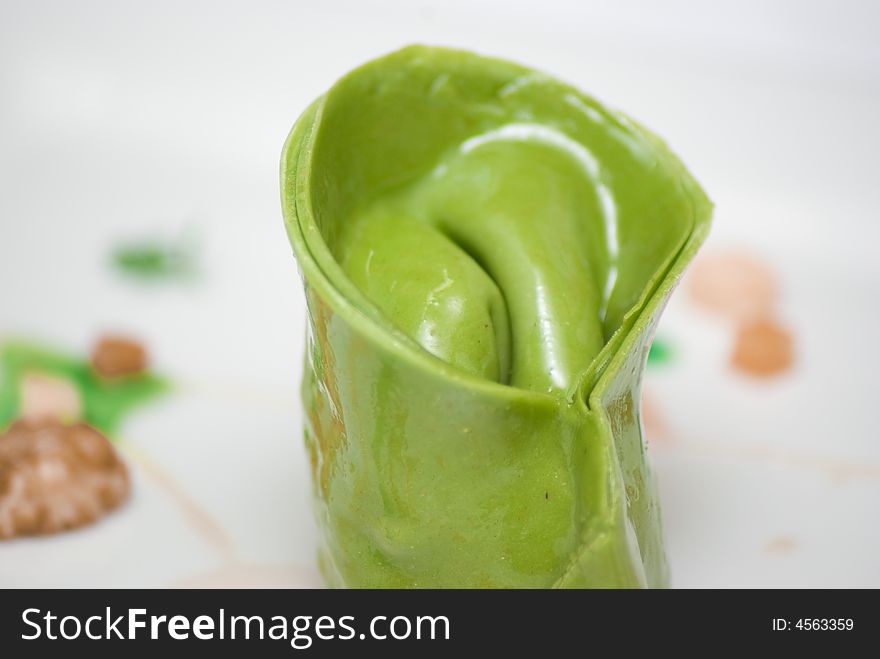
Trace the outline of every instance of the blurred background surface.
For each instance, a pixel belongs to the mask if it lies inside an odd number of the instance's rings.
[[[304,299],[281,219],[277,173],[281,146],[297,115],[341,74],[369,59],[413,42],[462,47],[523,62],[562,78],[646,124],[671,144],[717,203],[712,236],[663,318],[645,383],[645,424],[661,492],[674,586],[880,586],[880,445],[875,417],[880,287],[877,156],[880,151],[880,4],[866,1],[585,2],[500,0],[263,2],[4,2],[0,14],[0,342],[22,339],[84,356],[105,331],[137,336],[173,391],[127,416],[117,438],[134,476],[130,503],[94,526],[58,536],[0,542],[0,586],[318,585],[306,455],[302,446],[298,386],[304,339]]]

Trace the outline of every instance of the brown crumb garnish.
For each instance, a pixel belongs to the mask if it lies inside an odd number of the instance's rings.
[[[790,369],[794,361],[793,341],[789,332],[769,319],[762,319],[742,325],[738,329],[734,348],[730,361],[732,367],[746,374],[761,377],[766,377],[780,374]]]
[[[142,344],[134,340],[119,336],[104,336],[99,340],[92,353],[92,365],[97,374],[107,378],[113,378],[137,374],[146,370],[148,366],[148,356],[146,350]]]
[[[18,536],[51,534],[90,524],[121,504],[129,495],[130,485],[127,469],[108,440],[94,429],[84,424],[64,425],[55,420],[45,419],[37,421],[19,420],[0,436],[0,540]]]

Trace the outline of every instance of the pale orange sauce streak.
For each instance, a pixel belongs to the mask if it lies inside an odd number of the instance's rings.
[[[133,457],[148,477],[152,479],[176,504],[193,530],[208,544],[222,555],[230,558],[233,554],[233,544],[228,534],[218,521],[191,497],[179,484],[175,478],[168,473],[150,458],[140,449],[131,450],[129,445],[130,452],[134,453]]]

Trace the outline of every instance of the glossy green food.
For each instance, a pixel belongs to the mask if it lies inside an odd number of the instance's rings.
[[[305,435],[313,467],[317,515],[323,534],[322,569],[330,585],[357,587],[658,587],[667,583],[659,511],[639,424],[639,386],[658,313],[707,231],[711,206],[704,193],[658,138],[564,83],[511,63],[444,49],[411,47],[372,62],[349,74],[305,111],[293,128],[282,157],[282,198],[288,232],[303,275],[309,311],[309,336],[302,393],[307,417]]]

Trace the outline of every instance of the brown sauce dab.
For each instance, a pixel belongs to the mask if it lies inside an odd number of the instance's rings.
[[[762,319],[742,325],[738,329],[734,349],[730,359],[732,367],[749,375],[767,377],[780,374],[790,369],[794,361],[793,339],[787,330],[769,319]]]
[[[94,429],[84,424],[66,425],[50,418],[36,421],[19,420],[0,436],[0,540],[18,536],[51,534],[90,524],[120,505],[129,496],[130,488],[128,470],[106,438]]]
[[[689,275],[688,291],[691,300],[697,305],[707,311],[739,322],[768,314],[775,305],[778,297],[778,289],[775,276],[771,268],[756,258],[738,250],[704,255],[697,259]]]
[[[145,347],[137,341],[122,336],[103,336],[93,350],[91,359],[93,368],[98,375],[108,378],[114,378],[137,374],[145,371],[150,363]]]
[[[736,323],[734,345],[729,361],[732,367],[742,373],[757,377],[777,376],[792,368],[795,359],[793,335],[773,319],[779,296],[779,288],[772,268],[749,254],[741,251],[728,251],[706,255],[696,261],[689,275],[688,291],[692,302],[703,309]]]

